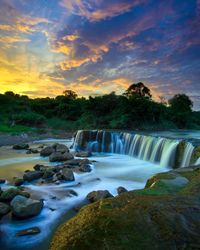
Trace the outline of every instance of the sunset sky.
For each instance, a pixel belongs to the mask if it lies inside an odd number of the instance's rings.
[[[200,0],[189,0],[0,0],[0,92],[3,93],[9,90],[32,97],[55,96],[61,94],[66,89],[71,89],[77,92],[79,96],[98,95],[115,91],[120,95],[131,83],[141,81],[145,83],[153,92],[154,98],[158,100],[159,96],[169,98],[177,93],[185,93],[190,96],[195,105],[195,109],[200,109]]]

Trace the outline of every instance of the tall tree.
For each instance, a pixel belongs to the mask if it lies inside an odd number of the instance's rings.
[[[150,89],[141,82],[137,82],[139,83],[134,83],[131,85],[129,87],[125,92],[126,93],[122,94],[128,97],[147,97],[151,98],[152,97]]]
[[[76,94],[77,93],[71,90],[66,90],[62,92],[64,93],[63,94],[67,97],[69,97],[69,98],[74,100],[75,99],[79,96]]]

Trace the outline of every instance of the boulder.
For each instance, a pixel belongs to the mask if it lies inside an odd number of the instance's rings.
[[[19,143],[21,144],[15,144],[13,147],[13,149],[18,150],[24,150],[29,148],[29,145],[24,143]]]
[[[86,196],[87,200],[91,202],[91,203],[94,202],[99,201],[99,200],[111,197],[113,197],[112,193],[111,195],[110,192],[107,190],[100,190],[96,191],[93,191],[91,192]]]
[[[49,160],[50,162],[54,162],[65,161],[73,159],[75,157],[70,153],[67,152],[63,153],[59,152],[55,152],[53,153],[49,156]]]
[[[9,205],[8,205],[4,203],[0,202],[0,217],[4,216],[5,215],[10,212],[10,208]]]
[[[20,178],[15,178],[14,181],[14,185],[16,186],[20,186],[24,183],[24,179]]]
[[[16,236],[23,236],[28,235],[37,234],[41,232],[39,228],[37,227],[33,227],[29,228],[26,229],[22,230],[21,230],[16,233]]]
[[[38,171],[28,171],[30,172],[26,172],[23,176],[24,181],[32,181],[38,179],[42,177],[42,172]]]
[[[42,177],[43,179],[47,179],[53,177],[54,173],[53,171],[47,169],[44,173]]]
[[[121,186],[117,188],[117,192],[119,196],[121,193],[127,192],[129,191],[125,188]]]
[[[12,209],[12,214],[17,217],[22,219],[38,215],[41,211],[43,207],[43,201],[39,200],[35,200],[28,198],[25,197],[20,195],[17,195],[11,202],[10,204]]]
[[[54,151],[55,153],[55,149],[51,146],[48,146],[44,148],[40,151],[40,155],[45,157],[46,156],[50,156]]]
[[[74,181],[75,180],[73,172],[71,169],[64,168],[61,172],[62,176],[62,180],[63,179],[67,181]]]
[[[17,188],[10,188],[6,190],[1,193],[0,197],[0,201],[3,201],[8,202],[12,200],[15,196],[23,194],[22,193],[22,191]]]
[[[82,164],[79,169],[79,171],[84,172],[91,172],[91,166],[88,164]]]
[[[91,157],[92,155],[92,153],[88,151],[78,151],[80,152],[76,152],[75,155],[77,157]]]
[[[62,153],[69,152],[69,150],[67,146],[66,145],[57,143],[57,145],[56,143],[54,147],[56,152],[61,152]]]

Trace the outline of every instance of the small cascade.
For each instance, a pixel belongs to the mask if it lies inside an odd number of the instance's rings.
[[[195,163],[195,165],[200,165],[200,156]]]
[[[187,167],[189,166],[191,157],[194,149],[194,146],[189,142],[187,142],[184,150],[183,159],[182,158],[181,166],[182,168]]]
[[[106,131],[98,130],[94,130],[90,131],[78,131],[76,138],[75,137],[74,149],[83,150],[87,150],[93,152],[115,153],[128,155],[147,161],[156,163],[164,167],[174,167],[175,163],[177,148],[180,142],[179,140],[174,140],[170,139],[151,136],[142,135],[138,134],[110,132]],[[181,167],[185,167],[189,166],[192,153],[194,148],[192,144],[188,142],[186,145],[184,154],[183,158],[181,162]]]

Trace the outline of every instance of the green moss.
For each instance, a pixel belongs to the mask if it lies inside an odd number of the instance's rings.
[[[112,249],[121,250],[142,250],[161,249],[165,250],[180,249],[193,249],[194,241],[198,249],[200,245],[199,231],[200,225],[199,215],[200,211],[200,168],[177,174],[175,171],[159,174],[153,177],[148,181],[145,189],[130,191],[115,197],[102,200],[89,205],[80,210],[77,216],[60,226],[53,239],[50,248],[52,250],[62,250],[67,249],[74,250],[78,249],[97,250]],[[161,181],[163,179],[173,179],[178,176],[182,176],[187,178],[191,181],[184,188],[178,189],[170,187]]]
[[[191,160],[191,164],[194,164],[198,159],[199,157],[200,159],[200,146],[199,146],[195,147],[195,148],[192,155]]]
[[[174,168],[177,168],[181,166],[181,164],[183,157],[186,146],[186,142],[185,141],[181,141],[178,145],[176,151],[175,161]]]

